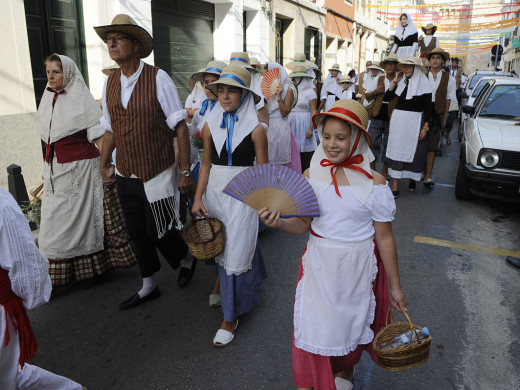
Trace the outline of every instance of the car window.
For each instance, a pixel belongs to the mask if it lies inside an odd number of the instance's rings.
[[[484,103],[479,115],[481,117],[490,117],[513,120],[517,116],[519,115],[520,107],[520,85],[495,85],[495,86]]]
[[[475,112],[477,111],[487,93],[491,87],[490,83],[488,82],[486,82],[481,92],[477,97],[474,102],[473,105],[475,108]]]
[[[475,74],[471,79],[469,85],[469,89],[472,90],[480,79],[485,75],[483,75]]]
[[[486,84],[489,79],[485,80],[480,80],[480,81],[473,90],[472,95],[472,97],[476,97]]]

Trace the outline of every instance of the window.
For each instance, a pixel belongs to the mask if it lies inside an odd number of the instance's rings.
[[[311,27],[305,29],[304,46],[304,52],[307,58],[315,57],[315,63],[321,71],[322,55],[322,35],[319,30]]]
[[[275,50],[276,62],[280,64],[284,63],[283,62],[283,20],[277,18],[275,24]]]
[[[246,13],[244,10],[243,15],[243,26],[242,24],[243,30],[243,52],[247,52],[247,22]]]

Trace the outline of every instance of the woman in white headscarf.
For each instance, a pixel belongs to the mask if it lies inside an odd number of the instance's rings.
[[[400,60],[405,60],[410,57],[415,55],[418,48],[418,31],[412,19],[408,13],[404,13],[400,15],[399,24],[394,33],[394,44],[392,51],[397,55]]]
[[[292,85],[288,77],[286,70],[279,64],[275,62],[266,63],[267,71],[277,68],[280,70],[280,83],[276,92],[267,102],[267,108],[269,119],[269,126],[267,132],[268,144],[269,162],[273,164],[290,164],[292,159],[291,148],[291,131],[288,116],[292,109],[295,101],[295,89]]]
[[[135,253],[128,239],[117,194],[114,185],[103,187],[99,169],[100,152],[104,130],[100,123],[102,111],[90,93],[77,66],[70,58],[63,55],[52,54],[45,61],[48,83],[39,105],[36,122],[37,131],[46,147],[45,161],[43,170],[44,188],[41,211],[41,222],[39,236],[39,249],[49,260],[49,271],[53,286],[64,286],[75,280],[92,278],[114,268],[127,267],[136,263]]]
[[[265,131],[258,119],[255,105],[260,100],[259,96],[250,89],[251,77],[247,69],[239,65],[228,65],[223,70],[219,79],[206,87],[217,96],[219,102],[210,113],[203,128],[204,157],[192,209],[193,215],[214,217],[222,221],[226,234],[226,239],[223,252],[215,257],[219,273],[221,306],[224,318],[213,340],[214,347],[224,347],[232,341],[238,324],[238,317],[252,310],[258,302],[258,287],[267,274],[258,241],[258,229],[259,225],[255,210],[221,192],[232,178],[255,163],[264,164],[268,162],[267,139]]]
[[[374,99],[370,99],[370,101],[366,99],[366,94],[374,91],[377,87],[379,77],[383,75],[384,71],[377,64],[373,64],[369,66],[368,65],[367,69],[370,73],[363,78],[363,104],[366,108],[372,101],[373,103]]]
[[[424,71],[421,60],[417,57],[411,57],[399,64],[399,71],[384,96],[383,101],[388,102],[393,100],[397,95],[398,99],[390,121],[389,137],[386,155],[389,167],[388,172],[393,179],[392,186],[392,192],[395,198],[399,197],[398,179],[409,178],[409,191],[415,191],[415,181],[419,181],[426,162],[426,142],[425,138],[428,131],[431,115],[432,89]]]
[[[314,128],[311,121],[311,116],[317,112],[317,96],[314,87],[313,78],[305,69],[302,65],[296,65],[289,76],[297,90],[297,100],[295,106],[289,115],[290,126],[298,145],[301,161],[301,167],[303,172],[309,167],[311,158],[317,146],[317,141],[314,132]]]
[[[320,95],[321,102],[318,111],[328,111],[335,101],[337,96],[341,94],[342,90],[338,83],[342,79],[342,74],[338,64],[334,64],[329,70],[329,73],[326,78],[321,89],[321,97]]]

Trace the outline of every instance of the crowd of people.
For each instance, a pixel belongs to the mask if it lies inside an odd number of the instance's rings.
[[[223,318],[212,345],[223,348],[233,341],[240,316],[254,309],[259,301],[259,287],[268,274],[258,239],[259,228],[267,226],[295,234],[311,234],[300,264],[294,311],[293,378],[298,388],[351,389],[355,367],[365,349],[376,359],[370,341],[385,324],[389,305],[406,311],[407,301],[401,287],[395,242],[391,228],[401,179],[408,179],[408,190],[414,191],[418,180],[432,187],[435,156],[443,134],[448,144],[462,76],[459,67],[444,68],[451,56],[440,47],[433,24],[422,27],[426,36],[421,40],[409,14],[402,14],[391,53],[381,63],[366,62],[366,70],[357,76],[353,69],[344,76],[338,63],[331,66],[324,80],[318,66],[300,53],[284,66],[273,61],[263,64],[243,51],[232,53],[228,62],[210,61],[204,69],[195,70],[190,80],[192,91],[183,108],[174,83],[166,72],[142,61],[153,51],[153,38],[128,15],[118,14],[109,25],[94,27],[117,66],[108,69],[100,104],[94,100],[73,60],[61,54],[51,54],[45,61],[48,83],[38,110],[36,130],[45,145],[44,188],[38,252],[20,221],[7,195],[0,191],[0,240],[2,247],[0,282],[0,325],[2,367],[8,360],[10,369],[0,374],[0,388],[15,389],[23,381],[64,381],[54,389],[82,388],[79,384],[37,368],[28,380],[17,367],[27,371],[36,347],[25,310],[49,300],[51,283],[55,294],[73,282],[98,276],[111,269],[138,265],[141,278],[136,291],[118,305],[123,311],[160,297],[156,276],[162,266],[158,251],[173,270],[179,269],[177,284],[184,288],[193,277],[198,260],[191,255],[181,233],[186,216],[219,218],[226,230],[224,250],[213,259],[216,278],[209,300],[210,307],[221,307]],[[318,198],[320,217],[281,219],[279,210],[254,210],[221,192],[232,178],[252,165],[268,163],[286,165],[306,176]],[[9,248],[14,230],[22,236],[16,241],[30,249],[39,272],[24,273],[28,287],[19,289],[18,268],[27,266],[28,258],[16,254],[22,249]],[[279,74],[278,84],[268,100],[261,91],[262,76],[275,68]],[[183,196],[190,201],[189,211],[181,207]],[[375,168],[380,157],[382,166],[379,174]],[[202,141],[203,160],[198,152]]]

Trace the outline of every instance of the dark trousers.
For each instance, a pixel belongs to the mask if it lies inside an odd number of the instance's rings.
[[[429,126],[429,130],[426,136],[427,146],[427,152],[437,152],[439,144],[443,123],[444,113],[440,114],[436,113],[434,108],[432,108],[431,119]]]
[[[140,179],[128,178],[116,175],[116,182],[118,193],[130,238],[134,243],[142,278],[149,277],[160,270],[160,264],[156,248],[165,258],[173,269],[177,269],[180,265],[180,261],[185,257],[188,251],[187,245],[182,238],[180,233],[174,227],[170,230],[159,240],[155,221],[149,203],[146,197],[143,184]],[[166,211],[162,215],[169,215]]]

